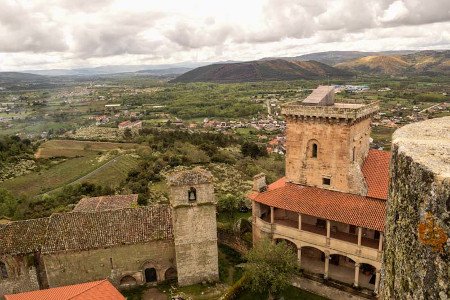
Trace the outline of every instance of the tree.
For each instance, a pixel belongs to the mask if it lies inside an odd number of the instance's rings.
[[[297,256],[285,242],[281,242],[276,244],[266,238],[261,240],[247,253],[246,257],[248,261],[244,267],[247,275],[250,279],[248,285],[254,291],[260,293],[268,291],[270,298],[284,290],[290,283],[291,277],[297,266]]]
[[[230,217],[237,210],[238,206],[238,200],[231,194],[227,194],[225,195],[220,197],[217,204],[217,208],[219,212],[227,213]]]

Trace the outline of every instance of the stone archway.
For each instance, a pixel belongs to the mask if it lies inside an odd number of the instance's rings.
[[[164,276],[165,278],[163,279],[168,280],[175,280],[177,277],[177,272],[175,268],[173,267],[169,267],[165,272]]]
[[[119,284],[122,287],[129,287],[137,285],[137,281],[134,277],[130,275],[125,275],[127,276],[124,276],[120,279]]]
[[[329,264],[329,275],[328,273],[329,278],[338,281],[352,285],[355,283],[355,270],[356,264],[354,260],[346,256],[339,254],[331,254]]]
[[[296,244],[294,242],[287,239],[281,238],[275,238],[275,242],[276,244],[280,243],[284,243],[283,242],[292,250],[295,255],[297,255],[298,248]]]
[[[153,268],[147,268],[144,270],[144,274],[145,282],[148,283],[157,282],[158,278],[156,269],[152,267]]]
[[[309,246],[302,246],[301,249],[301,254],[300,265],[302,269],[308,272],[318,274],[324,274],[325,270],[325,253],[321,250],[317,248]]]

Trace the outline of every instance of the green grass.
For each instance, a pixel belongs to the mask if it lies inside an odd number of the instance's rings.
[[[107,186],[114,188],[118,187],[121,182],[127,178],[128,172],[137,166],[139,162],[139,158],[134,155],[130,154],[126,154],[118,157],[112,162],[114,163],[109,164],[98,173],[94,173],[90,176],[81,181],[86,182],[98,185]]]

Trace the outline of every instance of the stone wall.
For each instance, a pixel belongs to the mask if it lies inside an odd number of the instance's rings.
[[[361,167],[369,149],[370,117],[351,124],[346,122],[321,119],[298,119],[288,116],[286,133],[287,139],[286,170],[287,180],[296,183],[347,192],[365,195],[367,191],[362,174]],[[313,143],[318,144],[318,151],[317,158],[311,157]],[[331,186],[323,185],[322,178],[331,178]],[[355,155],[355,161],[352,160]]]
[[[96,249],[87,251],[67,252],[44,254],[43,257],[47,273],[48,281],[50,287],[61,286],[109,278],[118,286],[122,277],[129,275],[135,278],[137,284],[145,283],[144,268],[156,268],[158,281],[163,281],[165,271],[171,267],[175,267],[175,256],[174,243],[171,241],[155,241],[151,243],[119,246],[102,249]]]
[[[200,205],[202,206],[179,207],[174,210],[173,214],[174,222],[174,234],[176,249],[176,255],[178,275],[178,283],[181,285],[188,285],[205,281],[218,281],[218,256],[217,237],[216,210],[214,205]]]
[[[30,256],[25,256],[19,255],[17,256],[5,256],[1,257],[1,261],[2,261],[6,264],[8,273],[8,278],[4,279],[0,279],[0,299],[4,294],[9,294],[30,291],[39,289],[39,285],[37,275],[36,268],[28,261]]]
[[[405,126],[394,133],[391,167],[391,178],[386,221],[386,241],[384,255],[384,277],[382,281],[383,295],[385,299],[450,299],[450,246],[450,220],[449,216],[450,200],[450,117],[430,120]]]

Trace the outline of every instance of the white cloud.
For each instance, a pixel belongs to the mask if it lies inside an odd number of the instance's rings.
[[[46,68],[64,68],[78,66],[93,66],[107,64],[158,64],[192,60],[207,61],[257,59],[261,57],[295,55],[317,51],[340,50],[372,50],[448,48],[450,44],[450,1],[446,0],[285,0],[234,0],[222,1],[200,0],[39,0],[0,0],[0,70],[12,70]]]

